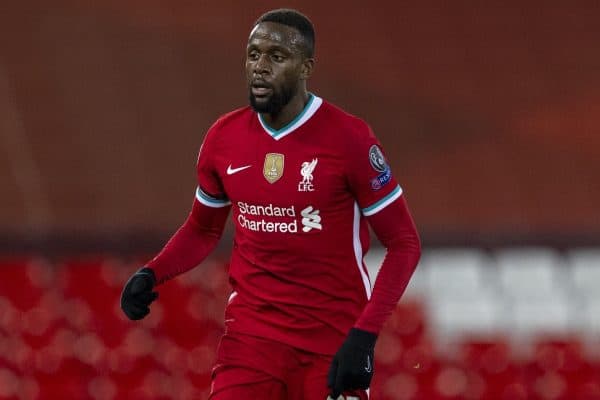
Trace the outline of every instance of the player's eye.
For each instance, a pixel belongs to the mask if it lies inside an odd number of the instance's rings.
[[[255,61],[259,59],[259,53],[256,51],[252,51],[250,52],[249,52],[247,57],[248,57],[249,60]]]
[[[284,61],[285,59],[286,58],[282,55],[276,53],[271,55],[271,59],[275,62],[277,62],[279,63]]]

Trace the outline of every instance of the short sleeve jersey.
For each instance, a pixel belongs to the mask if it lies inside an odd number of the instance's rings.
[[[242,108],[220,118],[208,131],[199,154],[197,200],[209,207],[231,207],[235,233],[229,273],[233,291],[228,302],[225,319],[227,330],[273,339],[311,352],[333,354],[361,313],[371,294],[371,282],[362,259],[369,247],[369,235],[365,216],[373,215],[400,197],[403,191],[393,177],[379,142],[366,123],[312,94],[306,107],[292,122],[278,130],[271,129],[251,107]]]

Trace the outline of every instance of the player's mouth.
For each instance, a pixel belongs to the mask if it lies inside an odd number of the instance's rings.
[[[253,96],[258,97],[264,97],[272,93],[273,90],[271,85],[263,81],[256,81],[251,84],[251,92]]]

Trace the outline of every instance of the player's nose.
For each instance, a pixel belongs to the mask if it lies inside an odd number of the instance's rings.
[[[253,68],[253,72],[256,74],[261,75],[270,72],[270,66],[268,61],[268,55],[264,54],[258,58],[254,64]]]

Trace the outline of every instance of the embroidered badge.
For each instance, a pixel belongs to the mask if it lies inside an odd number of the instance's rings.
[[[265,157],[264,165],[263,170],[263,174],[266,180],[271,184],[275,182],[281,178],[283,174],[284,168],[284,155],[279,153],[267,153]]]
[[[384,172],[388,167],[387,163],[383,154],[381,150],[378,145],[372,145],[369,150],[369,160],[371,165],[373,169],[379,172]]]

